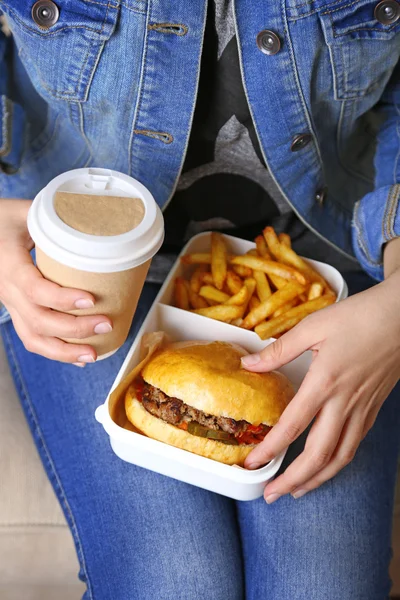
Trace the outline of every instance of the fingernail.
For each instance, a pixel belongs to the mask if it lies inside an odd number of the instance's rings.
[[[275,502],[275,501],[281,497],[281,494],[275,493],[274,493],[266,497],[266,502],[267,504],[271,504]]]
[[[78,357],[78,362],[85,363],[91,363],[95,362],[95,361],[92,355],[83,355]]]
[[[291,494],[294,499],[296,499],[300,498],[306,494],[307,494],[308,490],[300,489],[301,490],[297,490]]]
[[[85,367],[85,363],[80,362],[76,362],[71,364],[75,365],[73,366],[81,367]]]
[[[94,307],[94,304],[92,300],[88,299],[79,299],[75,301],[75,307],[79,309],[85,309]]]
[[[95,326],[94,331],[97,334],[103,334],[108,333],[112,331],[112,326],[107,322],[101,322]]]
[[[248,465],[246,465],[246,468],[251,469],[251,470],[259,468],[262,465],[259,463],[252,463]]]
[[[251,354],[241,358],[241,361],[244,366],[253,366],[260,362],[261,358],[259,354]]]

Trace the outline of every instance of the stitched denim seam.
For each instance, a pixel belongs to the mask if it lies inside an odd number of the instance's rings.
[[[316,133],[314,125],[312,122],[305,100],[299,77],[299,73],[296,62],[292,43],[286,18],[285,4],[285,0],[282,0],[281,9],[282,18],[284,23],[285,31],[288,42],[288,46],[291,66],[301,104],[303,110],[303,114],[308,125],[313,138],[313,142],[318,159],[320,171],[323,171],[323,163]]]
[[[367,245],[365,244],[360,221],[358,215],[361,205],[361,201],[357,201],[355,205],[354,210],[354,216],[353,221],[355,228],[357,232],[357,238],[359,245],[363,251],[365,256],[368,262],[373,266],[381,266],[382,262],[375,262],[370,255]]]
[[[89,44],[88,49],[85,55],[77,82],[74,90],[70,92],[58,92],[52,88],[49,87],[43,80],[37,71],[37,76],[43,88],[47,90],[54,98],[62,100],[68,100],[70,101],[76,97],[77,91],[79,87],[82,82],[83,74],[84,69],[88,61],[90,53],[93,45]],[[98,48],[96,61],[93,66],[92,73],[84,90],[83,97],[86,100],[89,83],[92,81],[93,74],[98,63],[99,58],[105,44],[101,44]],[[80,102],[82,100],[75,100]]]
[[[128,174],[131,175],[132,173],[132,164],[133,144],[136,126],[141,108],[142,101],[144,90],[144,85],[146,69],[146,65],[148,46],[148,28],[150,17],[152,0],[149,0],[148,5],[146,19],[146,31],[143,48],[142,65],[139,82],[139,89],[134,116],[133,118],[132,129],[129,141],[128,160],[129,158]]]
[[[135,13],[140,14],[146,14],[146,12],[145,8],[135,7],[137,8],[128,5],[128,4],[122,1],[120,2],[120,6],[123,6],[128,10]]]
[[[101,2],[97,0],[82,0],[87,3],[97,4],[106,7],[104,6],[109,6],[112,8],[118,8],[119,6],[118,2],[115,4],[110,3],[112,2]]]
[[[339,90],[336,85],[336,98],[339,100],[347,100],[361,98],[377,89],[380,85],[379,79],[374,83],[370,85],[365,89],[350,88],[348,81],[348,69],[346,68],[346,63],[344,53],[344,45],[340,43],[339,47],[335,46],[341,53],[341,57],[343,69],[341,70],[344,74],[345,80],[343,86],[343,94],[339,94]],[[335,78],[337,78],[335,59],[333,53],[334,44],[326,44],[328,45],[332,69],[335,74]],[[331,16],[329,16],[332,29],[334,29],[333,21]]]
[[[203,53],[205,30],[205,18],[203,21],[203,32],[200,50],[200,56],[198,62],[196,74],[196,90],[193,99],[191,109],[189,126],[186,135],[183,152],[175,181],[170,193],[169,197],[163,206],[162,210],[165,211],[172,199],[174,195],[179,182],[180,177],[184,164],[187,152],[193,122],[199,87],[200,80],[201,58]],[[235,26],[236,39],[238,40],[238,49],[239,47],[239,38],[236,25],[235,2],[233,2],[233,10]],[[242,72],[241,73],[242,82],[245,90],[246,98],[248,103],[247,92],[244,84],[244,80]],[[207,15],[209,0],[205,0],[205,10]]]
[[[400,185],[395,185],[390,188],[388,199],[386,204],[384,216],[382,224],[382,235],[385,240],[389,241],[395,237],[396,237],[394,230],[394,222],[397,211],[399,198],[400,194]]]
[[[9,112],[11,108],[10,106],[10,102],[4,94],[2,97],[2,128],[3,144],[0,149],[0,155],[5,156],[9,153],[10,149],[10,142],[8,132],[8,122],[12,115]]]
[[[302,8],[305,6],[309,5],[310,7],[310,11],[301,15],[294,17],[288,17],[288,20],[293,21],[299,20],[310,16],[318,12],[318,8],[311,8],[311,4],[315,4],[314,0],[310,1],[312,2],[306,2],[298,5],[294,5],[291,9],[290,7],[289,10]],[[328,4],[326,8],[333,6],[339,2],[341,0],[336,0],[329,5]]]
[[[292,7],[297,8],[301,8],[305,6],[315,4],[317,0],[311,0],[308,2],[304,2],[300,4],[296,4]],[[334,0],[331,4],[327,5],[327,7],[332,6],[336,4],[342,0]]]
[[[399,119],[396,126],[396,131],[398,138],[398,146],[399,148],[394,163],[393,180],[396,184],[399,181],[400,177],[399,169],[400,165],[400,119]],[[395,104],[395,109],[399,117],[400,117],[400,106],[396,105]]]
[[[20,18],[18,14],[14,9],[8,6],[8,10],[13,14],[15,19],[24,29],[42,37],[52,37],[59,34],[61,32],[67,30],[67,31],[75,29],[85,29],[89,31],[92,31],[99,35],[102,33],[105,26],[106,19],[110,6],[110,2],[107,5],[107,11],[100,30],[89,27],[85,25],[71,25],[60,28],[55,31],[51,31],[49,30],[45,33],[37,30],[25,24]],[[0,4],[4,4],[4,0],[0,0]],[[118,8],[118,6],[112,5],[112,8]]]
[[[23,395],[37,434],[40,440],[43,451],[46,457],[47,465],[51,472],[54,483],[56,483],[60,497],[60,501],[63,505],[64,509],[70,520],[71,527],[70,528],[75,540],[85,576],[85,582],[91,599],[93,600],[93,596],[82,545],[74,517],[69,505],[64,489],[60,480],[43,436],[23,377],[8,333],[4,328],[4,334],[7,339],[7,344],[9,352],[14,368],[15,375],[19,378],[20,390]]]
[[[346,32],[342,33],[336,33],[337,31],[332,21],[332,26],[335,38],[343,37],[355,32],[364,31],[377,31],[382,34],[386,34],[391,32],[398,24],[396,24],[384,30],[378,28],[372,27],[360,27],[356,29],[352,29]],[[387,41],[384,36],[383,38],[373,38],[372,41]]]
[[[394,187],[394,195],[395,197],[393,211],[391,217],[390,224],[389,222],[390,229],[391,239],[398,237],[396,234],[394,226],[395,226],[395,220],[398,213],[398,210],[400,198],[400,184],[396,184]]]
[[[89,156],[88,160],[86,164],[92,160],[93,156],[93,152],[91,144],[85,132],[84,127],[84,119],[82,103],[77,102],[77,106],[78,110],[80,119],[79,118],[79,123],[81,134],[84,140],[86,145],[89,152]]]
[[[83,97],[86,102],[88,94],[89,89],[92,83],[95,72],[96,72],[101,55],[104,49],[105,41],[104,41],[99,45],[96,56],[94,59],[93,64],[88,77],[87,78],[86,87],[85,85]],[[79,85],[83,84],[82,83],[83,73],[83,68],[82,68],[79,81]],[[86,63],[87,64],[89,60],[89,50],[88,50]]]

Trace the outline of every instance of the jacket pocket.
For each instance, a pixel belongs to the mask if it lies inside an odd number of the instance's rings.
[[[385,25],[379,22],[373,14],[378,1],[364,0],[329,3],[322,0],[317,0],[319,5],[319,14],[325,39],[329,49],[334,82],[335,98],[341,100],[360,98],[378,89],[383,89],[388,81],[393,70],[400,57],[400,21]]]
[[[49,95],[58,99],[81,102],[87,100],[90,85],[105,42],[111,37],[117,22],[119,0],[95,0],[56,0],[59,13],[58,20],[48,29],[42,29],[32,18],[32,0],[22,0],[15,2],[8,0],[0,0],[0,9],[6,16],[8,25],[14,37],[18,51],[34,85],[43,96]]]

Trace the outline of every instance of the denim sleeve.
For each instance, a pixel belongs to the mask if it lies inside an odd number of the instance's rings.
[[[377,280],[383,280],[383,246],[392,239],[400,236],[400,210],[399,206],[400,196],[400,62],[399,62],[377,107],[384,119],[377,140],[377,148],[375,158],[375,189],[355,204],[352,228],[353,244],[355,253],[365,271]]]
[[[20,164],[24,143],[25,119],[25,114],[21,106],[12,100],[10,92],[10,62],[12,38],[7,36],[0,28],[0,171],[11,174],[17,171]]]

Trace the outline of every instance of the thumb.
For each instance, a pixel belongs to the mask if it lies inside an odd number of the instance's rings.
[[[313,338],[311,329],[299,324],[272,343],[265,347],[260,353],[250,354],[242,357],[241,362],[243,367],[247,370],[255,372],[265,372],[278,369],[299,356],[313,345],[317,341]]]

